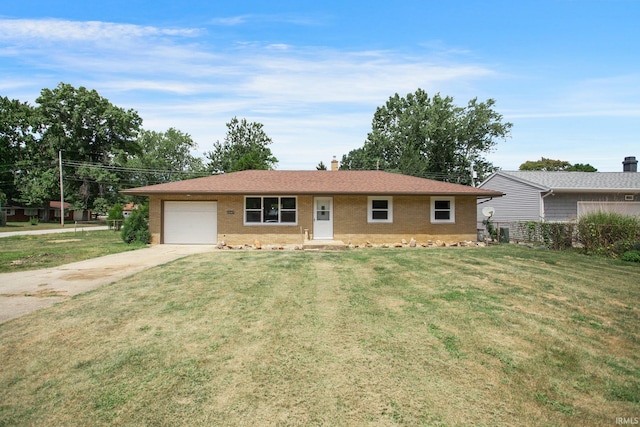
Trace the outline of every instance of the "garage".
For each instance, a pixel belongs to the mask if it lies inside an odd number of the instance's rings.
[[[629,201],[623,202],[594,202],[578,201],[578,217],[580,217],[587,214],[601,212],[622,214],[620,215],[636,216],[640,219],[640,202],[633,202]]]
[[[217,244],[217,202],[205,201],[165,201],[163,208],[163,243],[168,244]]]

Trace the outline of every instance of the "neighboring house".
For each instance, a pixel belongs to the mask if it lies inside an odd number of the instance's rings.
[[[123,209],[123,215],[125,219],[128,218],[133,210],[138,209],[138,205],[132,202],[130,202],[125,205]]]
[[[14,203],[4,206],[2,208],[6,215],[7,222],[28,222],[32,218],[38,218],[39,220],[43,220],[47,218],[51,221],[60,220],[61,211],[60,208],[60,201],[50,201],[48,209],[44,209],[28,207]],[[64,208],[65,220],[72,220],[74,212],[70,210],[71,204],[64,202]]]
[[[554,172],[532,171],[498,171],[482,183],[479,188],[504,192],[503,197],[478,205],[478,223],[486,218],[482,212],[483,207],[491,206],[495,211],[491,219],[496,223],[504,223],[524,221],[574,221],[583,214],[595,211],[607,211],[640,216],[640,173],[634,172]]]
[[[253,244],[256,239],[263,244],[297,244],[308,240],[338,240],[355,244],[376,243],[394,243],[403,239],[457,241],[477,240],[476,207],[478,199],[500,197],[502,192],[430,180],[380,171],[277,171],[250,170],[124,190],[124,194],[149,196],[149,224],[153,243],[194,244],[212,244],[223,241],[230,245]]]

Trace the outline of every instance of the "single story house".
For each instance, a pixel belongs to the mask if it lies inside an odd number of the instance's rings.
[[[564,172],[542,171],[497,171],[481,184],[478,188],[503,192],[505,195],[488,203],[478,204],[478,223],[486,218],[482,209],[489,206],[493,208],[492,221],[497,224],[527,221],[541,221],[564,222],[574,221],[584,214],[596,211],[614,212],[640,216],[640,173],[634,172]]]
[[[230,245],[253,244],[257,239],[263,244],[298,244],[308,240],[338,240],[355,244],[376,243],[393,243],[403,239],[455,241],[475,241],[477,237],[476,218],[477,200],[503,196],[501,192],[380,171],[296,171],[248,170],[124,190],[124,194],[149,197],[149,225],[153,244],[214,244],[223,241]]]
[[[39,220],[43,220],[47,219],[51,221],[55,220],[59,221],[61,213],[61,201],[50,201],[48,209],[44,209],[36,207],[30,207],[15,203],[11,203],[2,206],[2,210],[6,217],[6,222],[28,222],[32,218],[38,218]],[[74,211],[70,210],[72,204],[65,202],[64,205],[64,220],[70,220],[74,219]]]

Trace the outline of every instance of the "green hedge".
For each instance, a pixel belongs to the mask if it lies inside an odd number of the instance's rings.
[[[608,256],[617,257],[630,250],[640,243],[640,221],[637,217],[613,213],[598,212],[582,216],[577,224],[578,230],[578,241],[582,246],[586,253],[590,253]]]
[[[529,221],[516,224],[517,231],[526,241],[540,243],[550,249],[559,250],[563,250],[571,248],[574,237],[575,228],[575,224],[571,223]]]

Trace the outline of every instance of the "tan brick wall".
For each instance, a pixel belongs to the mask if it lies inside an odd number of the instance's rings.
[[[431,224],[430,219],[430,212],[431,200],[430,196],[393,196],[393,223],[367,223],[367,216],[368,196],[336,196],[334,200],[335,212],[334,235],[335,239],[356,244],[362,244],[368,241],[372,243],[393,243],[414,238],[419,242],[441,240],[451,242],[467,240],[476,240],[477,233],[476,226],[476,197],[456,197],[455,202],[456,221],[452,224]]]
[[[161,244],[161,231],[162,219],[161,215],[162,211],[161,205],[161,201],[160,197],[156,196],[149,196],[149,228],[151,235],[151,244]]]
[[[374,243],[393,243],[414,238],[420,243],[438,240],[450,242],[476,239],[476,197],[456,197],[455,202],[456,222],[452,224],[430,224],[430,197],[393,196],[393,223],[385,223],[371,224],[367,222],[367,196],[334,196],[334,239],[355,244],[363,244],[367,241]],[[223,241],[230,245],[252,245],[256,239],[263,244],[301,244],[305,228],[313,237],[313,196],[299,196],[297,200],[298,206],[298,224],[290,226],[286,225],[257,225],[245,226],[243,222],[244,208],[244,195],[174,196],[150,196],[150,229],[153,244],[161,243],[162,229],[162,201],[201,200],[218,201],[218,241]]]
[[[271,224],[267,225],[244,225],[244,196],[224,196],[219,198],[218,209],[218,239],[230,245],[242,245],[247,244],[252,245],[257,239],[263,244],[302,244],[304,229],[311,229],[312,219],[312,204],[313,198],[309,196],[298,196],[297,200],[298,214],[298,223],[294,225]],[[227,210],[233,210],[235,214],[228,214]]]

